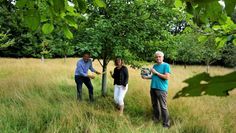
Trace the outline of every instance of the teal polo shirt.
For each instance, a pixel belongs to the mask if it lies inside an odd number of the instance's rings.
[[[163,79],[158,76],[155,74],[152,75],[151,85],[151,89],[158,89],[164,91],[166,91],[167,93],[168,89],[168,80]],[[153,67],[156,71],[162,74],[171,73],[170,66],[168,63],[163,62],[162,64],[155,64]]]

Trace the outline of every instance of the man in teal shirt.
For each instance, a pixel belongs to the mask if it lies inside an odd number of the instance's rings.
[[[168,81],[170,74],[170,67],[168,63],[163,62],[164,58],[164,53],[160,51],[157,51],[155,54],[155,58],[156,64],[151,69],[152,75],[150,76],[144,76],[141,78],[146,79],[151,79],[151,88],[150,92],[153,110],[153,115],[154,113],[153,120],[155,121],[159,121],[160,119],[160,115],[161,113],[163,123],[163,127],[169,128],[170,127],[169,112],[168,114],[167,103],[167,97],[168,85]]]

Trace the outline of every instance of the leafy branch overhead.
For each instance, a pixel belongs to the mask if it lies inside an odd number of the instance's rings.
[[[15,4],[18,9],[18,13],[22,16],[24,25],[33,31],[40,30],[45,34],[49,34],[53,32],[55,27],[63,27],[64,34],[67,38],[71,39],[73,38],[73,34],[71,30],[72,28],[77,29],[79,28],[77,19],[85,19],[83,13],[86,11],[88,3],[86,0],[37,0],[33,1],[25,0],[16,0]],[[98,7],[106,7],[106,4],[101,0],[95,0],[91,2]]]
[[[205,37],[200,37],[202,38],[206,38],[211,34],[216,34],[217,36],[216,40],[215,41],[219,46],[219,48],[223,47],[226,43],[232,43],[236,46],[236,39],[235,41],[236,35],[236,25],[233,21],[233,15],[235,12],[236,4],[236,0],[220,0],[222,1],[216,0],[207,0],[209,1],[201,0],[175,0],[175,7],[179,10],[185,10],[188,14],[188,15],[187,19],[190,24],[192,20],[198,27],[200,27],[201,31]]]

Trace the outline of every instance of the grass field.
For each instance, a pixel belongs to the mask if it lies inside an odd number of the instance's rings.
[[[110,75],[108,81],[108,96],[105,98],[101,97],[101,76],[97,76],[93,81],[96,103],[90,104],[87,99],[80,103],[76,102],[76,92],[74,78],[74,70],[77,59],[73,58],[68,59],[66,63],[61,59],[53,59],[47,60],[42,64],[39,59],[14,59],[0,58],[0,133],[46,132],[50,133],[55,132],[92,132],[137,133],[167,132],[180,133],[209,133],[236,133],[236,90],[231,87],[235,87],[236,81],[234,70],[220,67],[210,67],[210,77],[203,81],[199,80],[199,75],[205,71],[205,66],[190,66],[186,69],[182,66],[171,66],[172,72],[168,95],[168,106],[172,124],[171,129],[163,129],[161,124],[156,124],[152,122],[151,117],[152,113],[149,92],[149,87],[150,81],[144,80],[140,78],[140,71],[129,68],[130,78],[129,85],[129,89],[125,99],[125,109],[124,116],[119,117],[113,105],[113,82]],[[98,62],[94,62],[94,67],[101,72],[101,67]],[[87,88],[83,88],[84,98],[89,98]],[[230,96],[224,96],[226,89],[234,89],[229,92]],[[110,62],[108,70],[113,70],[114,66]],[[198,84],[205,84],[209,81],[209,86],[202,86]],[[178,97],[174,98],[178,92]],[[197,80],[196,85],[193,83]]]

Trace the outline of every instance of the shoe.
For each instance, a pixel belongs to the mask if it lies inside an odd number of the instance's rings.
[[[170,128],[170,124],[163,124],[163,128],[168,128],[169,129]]]
[[[77,101],[80,101],[78,102],[82,101],[82,97],[80,96],[78,96],[77,99]]]
[[[117,103],[116,105],[116,109],[120,110],[120,107]]]
[[[89,99],[92,104],[94,101],[95,101],[93,95],[89,95]]]

